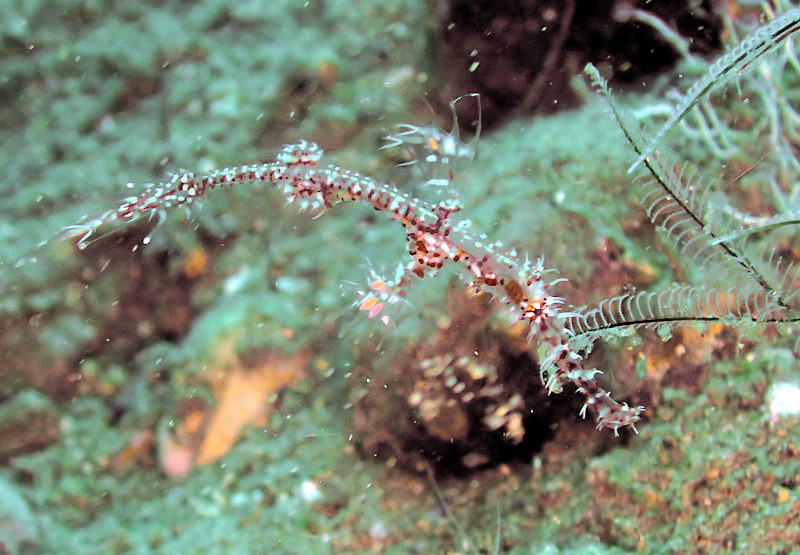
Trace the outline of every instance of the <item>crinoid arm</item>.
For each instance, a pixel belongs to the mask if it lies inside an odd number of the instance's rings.
[[[706,72],[688,91],[681,102],[673,108],[671,113],[649,140],[637,151],[638,157],[630,167],[630,172],[655,152],[664,136],[677,124],[711,91],[732,79],[736,78],[755,60],[767,53],[781,46],[785,40],[800,29],[800,8],[793,8],[763,25],[711,64]]]
[[[793,316],[777,302],[775,296],[766,294],[754,284],[748,287],[734,286],[674,285],[662,291],[641,291],[602,300],[592,307],[583,307],[566,319],[565,326],[575,337],[588,336],[599,338],[621,327],[643,327],[656,328],[666,325],[670,326],[686,322],[726,321],[731,322],[746,320],[766,322],[783,321]]]
[[[690,260],[695,266],[715,274],[724,276],[727,282],[739,282],[744,284],[755,283],[764,296],[775,298],[777,303],[784,309],[789,308],[785,287],[785,273],[749,252],[744,242],[725,232],[729,229],[728,221],[721,217],[722,210],[710,200],[711,186],[697,184],[683,169],[677,170],[674,164],[669,164],[657,150],[653,149],[642,161],[647,177],[642,202],[648,216],[673,244],[677,252]],[[589,64],[585,70],[607,101],[621,130],[637,155],[648,151],[648,147],[637,126],[629,121],[624,111],[613,98],[607,84],[595,67]],[[800,26],[799,21],[797,27],[788,25],[787,29],[797,30]]]

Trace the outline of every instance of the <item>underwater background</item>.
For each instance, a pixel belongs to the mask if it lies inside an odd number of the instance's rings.
[[[763,326],[686,325],[663,337],[651,330],[636,331],[597,347],[591,358],[618,399],[648,407],[638,434],[601,431],[578,415],[583,401],[570,392],[548,396],[540,382],[535,350],[490,301],[471,294],[453,271],[417,281],[383,325],[357,309],[372,272],[392,272],[407,256],[402,228],[383,214],[358,205],[339,206],[312,220],[264,184],[217,190],[197,208],[101,230],[80,250],[74,239],[47,242],[68,225],[111,208],[132,191],[185,168],[199,171],[274,160],[282,145],[304,139],[320,143],[329,161],[426,197],[437,193],[420,185],[432,176],[450,180],[475,228],[560,272],[559,294],[577,306],[676,279],[676,253],[657,238],[628,169],[634,155],[605,105],[579,75],[587,61],[599,65],[622,102],[643,110],[701,74],[690,62],[711,57],[731,42],[729,21],[759,17],[762,8],[742,2],[663,2],[650,13],[686,39],[691,52],[682,52],[653,21],[626,15],[618,2],[563,2],[313,1],[95,2],[0,0],[0,468],[0,553],[156,552],[355,553],[792,553],[800,541],[800,418],[770,415],[768,390],[777,382],[800,382],[792,329]],[[404,149],[380,149],[398,125],[435,126],[477,149],[474,159],[412,164]],[[678,135],[665,139],[679,159],[714,163],[701,146]],[[750,151],[715,174],[727,183],[759,157]],[[758,192],[749,192],[751,205],[768,204]]]

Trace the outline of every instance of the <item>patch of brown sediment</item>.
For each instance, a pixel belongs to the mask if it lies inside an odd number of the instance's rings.
[[[60,433],[59,418],[55,405],[41,393],[28,390],[20,393],[10,400],[0,405],[0,464],[5,463],[17,456],[37,451],[49,445],[58,439]]]
[[[0,391],[0,404],[26,388],[31,388],[40,391],[56,401],[61,401],[71,398],[75,393],[79,380],[76,361],[73,355],[66,357],[52,352],[41,345],[40,335],[54,316],[50,313],[41,313],[28,316],[8,316],[0,320]]]
[[[195,316],[191,300],[191,294],[195,278],[201,275],[205,269],[190,268],[196,273],[191,274],[187,271],[193,262],[187,258],[180,270],[171,268],[170,263],[173,253],[141,249],[142,242],[148,231],[147,226],[141,224],[132,226],[111,236],[91,243],[84,251],[84,256],[90,263],[82,276],[88,287],[93,287],[108,274],[119,282],[118,296],[113,304],[107,307],[87,307],[101,313],[96,318],[102,321],[98,328],[103,330],[92,345],[91,354],[96,355],[102,352],[115,351],[123,355],[131,355],[139,351],[145,342],[155,339],[175,341],[183,337],[188,331]]]
[[[588,479],[591,490],[591,501],[585,512],[583,524],[588,532],[597,534],[604,543],[642,552],[646,552],[668,540],[677,528],[689,531],[688,541],[696,553],[740,552],[765,553],[788,553],[787,547],[800,543],[800,528],[793,525],[800,517],[800,504],[794,492],[800,482],[800,474],[795,473],[782,480],[776,477],[775,467],[764,467],[753,453],[745,449],[739,449],[682,469],[677,461],[687,461],[692,442],[683,440],[681,446],[670,444],[670,450],[683,451],[668,465],[665,458],[663,468],[632,469],[624,483],[612,478],[608,470],[598,466],[591,468]],[[794,444],[782,438],[766,438],[762,435],[757,443],[767,442],[788,445],[779,456],[770,456],[772,465],[798,460],[800,452]],[[747,537],[743,537],[743,524],[757,514],[761,516],[760,526],[746,526]],[[764,511],[764,504],[770,504],[770,510]]]

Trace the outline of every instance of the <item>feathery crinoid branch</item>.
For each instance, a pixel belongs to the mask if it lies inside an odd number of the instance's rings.
[[[776,49],[789,37],[800,29],[800,8],[794,8],[787,11],[778,17],[764,24],[721,57],[710,66],[704,76],[692,86],[680,102],[675,106],[667,119],[646,143],[642,143],[637,151],[638,156],[630,168],[631,171],[652,155],[667,132],[682,120],[710,91],[737,76],[751,63],[763,55]]]
[[[710,215],[714,213],[709,208],[708,201],[710,186],[699,186],[667,162],[659,151],[655,150],[642,160],[650,179],[646,183],[642,203],[651,221],[666,234],[679,252],[696,264],[725,276],[727,280],[739,278],[756,281],[765,292],[772,293],[780,290],[777,284],[771,281],[771,277],[752,256],[745,252],[741,243],[719,240],[720,231],[716,227],[717,222]],[[636,154],[644,153],[646,146],[638,129],[628,121],[623,111],[615,102],[605,81],[594,66],[588,64],[586,71],[609,103],[617,122]],[[779,298],[778,302],[785,307],[785,302]]]
[[[752,234],[797,224],[796,211],[777,217],[753,218],[734,210],[712,184],[700,185],[688,175],[685,164],[678,169],[658,150],[658,144],[668,130],[680,122],[717,84],[734,76],[754,60],[766,53],[800,29],[800,10],[793,9],[763,26],[711,65],[704,76],[694,85],[651,139],[646,140],[613,98],[605,81],[594,66],[588,64],[585,71],[606,99],[619,126],[638,158],[634,165],[642,164],[647,175],[641,202],[649,218],[669,239],[688,267],[702,269],[704,284],[675,284],[663,291],[651,292],[633,292],[603,301],[592,307],[578,309],[565,325],[574,333],[573,344],[589,345],[610,330],[626,326],[655,327],[690,321],[725,321],[790,322],[798,320],[798,276],[796,267],[777,256],[774,244],[766,250],[758,252],[747,240]]]
[[[733,322],[744,319],[767,321],[785,321],[784,313],[773,297],[767,294],[755,284],[744,286],[674,285],[662,291],[644,291],[622,295],[603,300],[591,309],[582,308],[567,318],[566,327],[579,336],[584,335],[594,340],[601,337],[611,330],[622,327],[656,327],[684,322],[721,321]]]

